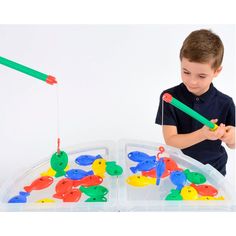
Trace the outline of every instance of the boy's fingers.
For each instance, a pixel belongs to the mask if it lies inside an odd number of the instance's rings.
[[[211,122],[216,123],[217,123],[218,119],[212,119]]]

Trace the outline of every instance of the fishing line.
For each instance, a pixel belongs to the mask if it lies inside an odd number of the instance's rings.
[[[56,97],[57,103],[56,101],[57,108],[57,112],[56,116],[58,117],[56,117],[57,123],[57,153],[60,154],[60,109],[59,94],[59,84],[57,84],[56,87]]]

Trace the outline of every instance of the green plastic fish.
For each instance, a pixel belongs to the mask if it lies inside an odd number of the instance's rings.
[[[105,196],[108,192],[108,189],[103,186],[99,185],[97,186],[84,187],[82,186],[79,188],[81,192],[85,193],[87,196],[94,197],[101,197]]]
[[[107,198],[103,196],[98,196],[96,197],[92,197],[88,198],[85,202],[107,202]]]
[[[111,161],[113,162],[106,162],[106,171],[109,175],[114,176],[120,176],[123,172],[123,170],[121,166],[117,165],[115,161]]]
[[[201,184],[206,182],[206,180],[205,176],[200,173],[196,172],[192,172],[188,169],[184,170],[184,172],[187,178],[187,180],[191,182],[192,183],[197,184]]]
[[[170,193],[166,196],[165,200],[183,200],[182,196],[180,195],[180,191],[178,190],[172,189]]]
[[[60,151],[59,155],[56,151],[54,154],[53,154],[50,161],[51,167],[54,171],[56,171],[55,177],[60,177],[65,175],[65,170],[67,166],[68,162],[68,156],[65,151]]]

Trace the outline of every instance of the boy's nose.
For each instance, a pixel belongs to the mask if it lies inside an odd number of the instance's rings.
[[[192,77],[190,80],[190,85],[197,85],[197,79],[196,79]]]

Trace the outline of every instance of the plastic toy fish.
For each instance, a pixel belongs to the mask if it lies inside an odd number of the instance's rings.
[[[183,198],[183,200],[197,200],[198,198],[198,194],[195,188],[194,188],[190,186],[184,186],[181,191],[181,195]]]
[[[87,202],[107,202],[107,198],[103,196],[99,196],[97,197],[93,197],[89,198],[86,200],[84,201]]]
[[[154,168],[148,171],[142,171],[142,175],[148,177],[157,178],[156,173],[156,168]],[[161,177],[162,178],[164,178],[170,175],[170,173],[165,167],[165,170]]]
[[[133,175],[129,176],[126,180],[126,182],[130,185],[137,187],[142,187],[150,185],[156,185],[156,178],[150,178],[145,176],[139,175]]]
[[[120,176],[123,172],[123,171],[122,167],[116,164],[116,162],[106,162],[106,171],[109,175],[114,176]]]
[[[82,155],[78,157],[75,160],[75,161],[78,165],[85,166],[91,165],[96,159],[99,159],[103,157],[100,155],[93,156],[91,155]]]
[[[25,192],[21,191],[20,193],[19,191],[19,195],[13,197],[7,202],[10,203],[26,203],[27,201],[27,196],[31,195],[27,192]]]
[[[217,197],[207,196],[204,196],[200,197],[196,200],[224,200],[224,197],[223,196]]]
[[[64,194],[71,191],[74,185],[74,181],[70,179],[64,178],[62,179],[56,184],[55,189],[56,193],[52,196],[55,198],[57,198],[62,199]]]
[[[166,166],[165,170],[162,175],[161,178],[165,178],[165,177],[169,176],[172,171],[178,170],[182,171],[182,169],[178,167],[178,166],[175,161],[171,158],[167,157],[163,157],[164,162]],[[156,178],[156,168],[154,168],[148,171],[142,171],[142,175],[144,176],[153,177],[151,178]]]
[[[41,190],[46,188],[50,186],[53,182],[53,178],[50,176],[43,176],[41,177],[40,177],[35,180],[31,183],[31,185],[23,187],[25,188],[23,189],[27,192],[31,192],[33,190]]]
[[[180,190],[181,190],[186,183],[186,179],[187,180],[185,175],[183,171],[173,171],[172,173],[171,171],[170,178],[171,182],[178,187],[175,189]]]
[[[137,173],[139,171],[148,171],[155,167],[156,165],[156,160],[150,159],[151,160],[146,160],[142,162],[138,163],[136,167],[130,167],[130,169],[132,172],[133,173]]]
[[[86,176],[92,175],[94,174],[93,171],[85,171],[81,169],[72,169],[68,171],[67,171],[65,175],[65,177],[66,177],[73,180],[79,180],[85,177]]]
[[[49,176],[54,177],[56,173],[56,171],[55,171],[51,168],[50,168],[45,172],[43,172],[39,175],[44,176]],[[69,170],[70,168],[68,164],[67,167],[66,166],[65,171]]]
[[[74,187],[81,186],[86,187],[99,185],[103,182],[103,178],[102,178],[99,176],[93,175],[89,175],[91,176],[87,176],[79,180],[75,180],[73,181],[73,185]]]
[[[82,192],[91,197],[100,197],[104,196],[108,193],[108,189],[103,186],[99,185],[97,186],[93,186],[87,187],[87,188],[82,186],[79,188],[81,192]]]
[[[170,194],[167,195],[165,199],[166,200],[183,200],[183,197],[181,195],[179,190],[172,189],[170,193]]]
[[[160,179],[163,174],[164,173],[166,168],[165,163],[163,159],[164,158],[160,158],[157,162],[156,167],[156,174],[157,178],[156,181],[156,185],[159,185],[160,183]]]
[[[60,177],[65,175],[65,168],[67,167],[68,163],[68,156],[65,151],[60,151],[59,155],[56,151],[52,156],[50,162],[51,166],[54,171],[56,171],[55,178]]]
[[[218,190],[212,186],[207,184],[199,185],[197,186],[194,184],[189,185],[196,189],[199,195],[204,196],[209,196],[213,197],[217,195],[218,194]]]
[[[37,203],[55,203],[55,200],[47,198],[42,199],[35,202]]]
[[[181,170],[183,169],[180,169],[175,161],[171,158],[163,157],[165,158],[163,158],[166,165],[166,169],[170,171]]]
[[[206,182],[206,180],[205,176],[200,173],[196,172],[192,172],[188,169],[184,170],[184,172],[187,178],[187,180],[191,182],[192,183],[197,184],[201,184]]]
[[[106,160],[101,158],[100,159],[96,159],[93,163],[92,165],[92,169],[95,175],[99,176],[103,178],[104,178],[106,170]]]
[[[142,162],[146,160],[156,160],[156,157],[154,156],[150,156],[147,154],[143,152],[137,151],[132,151],[134,152],[130,152],[128,155],[128,158],[133,161],[136,162]]]
[[[62,198],[63,202],[78,202],[80,199],[82,194],[80,190],[78,189],[72,189],[71,191],[64,194]]]
[[[150,177],[155,178],[156,178],[156,168],[154,168],[148,171],[142,171],[142,176]]]

